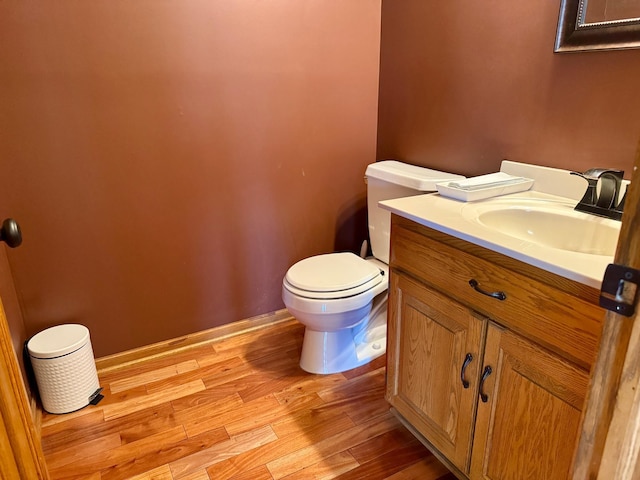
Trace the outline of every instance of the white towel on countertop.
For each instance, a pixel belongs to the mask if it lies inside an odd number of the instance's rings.
[[[502,172],[498,172],[496,173],[488,174],[469,178],[461,181],[449,182],[448,186],[454,188],[469,191],[477,190],[486,188],[510,185],[520,183],[529,180],[522,177],[513,176]]]

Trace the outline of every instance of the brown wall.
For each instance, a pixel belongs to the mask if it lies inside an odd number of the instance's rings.
[[[1,217],[13,216],[22,224],[24,245],[8,254],[22,303],[28,335],[55,324],[79,321],[89,327],[96,356],[102,356],[283,308],[280,282],[288,266],[302,257],[343,248],[357,249],[365,234],[363,171],[375,158],[381,0],[191,0],[175,2],[152,0],[94,0],[83,2],[65,0],[56,2],[0,2],[0,177],[2,181]]]
[[[23,247],[7,252],[23,307],[27,335],[54,324],[75,321],[88,325],[97,357],[279,309],[281,279],[288,266],[304,256],[336,249],[357,248],[365,233],[363,170],[375,158],[380,12],[380,0],[270,0],[161,2],[156,0],[0,3],[0,176],[3,188],[0,217],[13,216],[21,222],[25,237]],[[405,0],[383,2],[378,158],[394,158],[470,175],[496,171],[502,158],[579,170],[598,165],[630,169],[640,130],[640,50],[566,55],[552,54],[559,2],[481,2]]]
[[[585,170],[591,167],[612,167],[625,169],[629,178],[640,131],[640,50],[558,54],[552,53],[560,2],[488,2],[403,0],[383,2],[378,144],[378,158],[394,158],[471,175],[497,171],[502,159],[507,159],[574,170]]]

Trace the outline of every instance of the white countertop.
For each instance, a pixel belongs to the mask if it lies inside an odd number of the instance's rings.
[[[467,241],[569,279],[600,289],[604,272],[608,264],[613,263],[613,256],[583,253],[545,246],[511,236],[495,228],[490,228],[477,221],[477,213],[488,206],[490,202],[503,201],[516,203],[521,200],[525,202],[553,203],[558,208],[573,210],[577,200],[547,193],[543,180],[537,182],[538,189],[517,193],[471,202],[465,202],[445,197],[434,193],[383,201],[378,205],[384,209],[422,225]],[[589,215],[588,222],[602,222],[611,225],[612,220]],[[567,171],[558,171],[567,176]],[[620,225],[619,221],[612,225]]]

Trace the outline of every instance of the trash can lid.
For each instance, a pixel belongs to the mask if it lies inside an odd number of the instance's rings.
[[[89,331],[85,326],[78,324],[65,324],[48,328],[35,335],[28,341],[27,346],[30,355],[36,358],[54,358],[69,354],[77,350],[86,344],[89,339]]]

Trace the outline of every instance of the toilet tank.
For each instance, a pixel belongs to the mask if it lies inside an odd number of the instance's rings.
[[[458,175],[407,164],[398,161],[387,160],[370,164],[367,168],[365,174],[365,181],[367,185],[368,224],[371,247],[374,257],[388,264],[389,260],[391,219],[390,212],[379,207],[378,202],[389,199],[405,197],[436,191],[436,183],[440,182],[464,179],[465,177]]]

